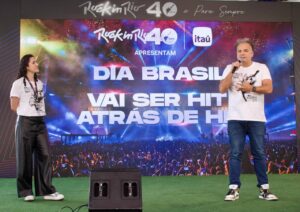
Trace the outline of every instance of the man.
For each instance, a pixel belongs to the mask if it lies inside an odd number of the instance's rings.
[[[232,63],[225,68],[219,87],[220,92],[224,93],[228,91],[228,131],[230,143],[229,178],[229,190],[225,197],[225,201],[233,201],[239,198],[239,190],[241,186],[240,178],[242,154],[244,149],[245,139],[248,134],[250,142],[251,153],[254,159],[254,168],[257,176],[258,186],[260,191],[259,198],[266,200],[279,200],[276,196],[269,191],[268,178],[266,172],[266,159],[264,149],[265,124],[266,120],[264,110],[264,94],[270,94],[273,89],[271,76],[268,67],[264,64],[252,61],[254,48],[252,42],[247,38],[237,39],[236,45],[237,61]]]

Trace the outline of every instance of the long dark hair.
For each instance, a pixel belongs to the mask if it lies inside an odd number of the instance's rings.
[[[26,83],[25,78],[27,78],[26,73],[27,75],[27,68],[29,64],[30,60],[30,58],[35,57],[31,54],[27,54],[23,56],[20,61],[20,65],[19,72],[17,76],[17,79],[24,77],[24,84],[26,87]],[[34,80],[37,81],[38,81],[37,78],[37,74],[34,74]]]

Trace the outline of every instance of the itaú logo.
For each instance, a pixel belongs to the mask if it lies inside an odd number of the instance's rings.
[[[212,44],[212,32],[211,28],[207,27],[194,27],[193,30],[193,44],[196,46],[203,46],[201,47],[211,46]]]

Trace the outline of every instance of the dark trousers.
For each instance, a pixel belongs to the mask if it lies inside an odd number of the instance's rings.
[[[230,141],[230,148],[231,148],[229,164],[230,170],[229,176],[230,184],[235,184],[241,186],[240,178],[241,170],[241,166],[242,156],[244,148],[246,136],[248,135],[250,139],[250,144],[251,154],[253,155],[254,163],[254,168],[256,173],[257,179],[258,184],[256,185],[259,187],[264,184],[268,184],[268,177],[266,173],[267,172],[266,163],[266,158],[264,150],[265,140],[265,134],[266,130],[264,122],[252,121],[247,121],[229,120],[228,123],[228,130]]]
[[[16,152],[17,174],[17,187],[18,197],[24,197],[28,195],[33,195],[32,187],[32,183],[33,169],[34,171],[35,193],[36,196],[41,196],[49,194],[55,193],[55,187],[51,184],[52,174],[51,165],[51,161],[49,153],[48,138],[48,134],[46,126],[43,117],[30,117],[18,116],[16,124],[15,138],[16,142]]]

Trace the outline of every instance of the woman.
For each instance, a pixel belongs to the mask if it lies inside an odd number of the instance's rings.
[[[37,73],[39,72],[38,65],[34,56],[30,54],[27,54],[21,59],[19,72],[17,78],[14,82],[11,89],[10,96],[11,109],[18,114],[16,125],[15,135],[16,145],[17,178],[17,187],[18,197],[24,197],[24,201],[33,201],[35,198],[32,189],[32,180],[33,171],[34,169],[35,196],[42,196],[46,200],[63,200],[65,196],[55,191],[55,187],[51,183],[52,176],[51,167],[51,160],[49,152],[47,128],[44,121],[45,111],[45,107],[43,89],[43,83],[37,79]]]

